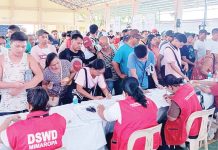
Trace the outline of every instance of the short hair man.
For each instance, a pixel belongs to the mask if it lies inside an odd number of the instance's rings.
[[[44,69],[45,67],[45,61],[48,54],[52,52],[57,53],[56,49],[53,45],[49,44],[48,43],[48,34],[50,34],[46,31],[42,29],[41,29],[37,31],[36,34],[38,41],[38,45],[34,46],[31,50],[31,54],[36,60],[40,65],[41,69]]]
[[[30,55],[25,53],[25,51],[27,43],[27,39],[28,39],[25,33],[21,32],[16,32],[11,35],[11,50],[6,53],[2,55],[0,55],[0,86],[2,98],[1,97],[0,108],[0,115],[10,114],[12,112],[16,112],[18,113],[26,109],[27,99],[26,89],[29,89],[34,87],[39,84],[38,83],[42,81],[43,77],[42,72],[34,58]]]

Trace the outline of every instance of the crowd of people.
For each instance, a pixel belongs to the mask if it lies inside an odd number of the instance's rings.
[[[27,35],[16,25],[10,25],[6,36],[0,36],[0,92],[1,96],[0,107],[0,116],[21,113],[29,111],[28,119],[14,124],[13,126],[9,126],[10,122],[19,120],[19,116],[13,116],[6,120],[0,127],[0,142],[14,149],[27,149],[28,143],[24,143],[27,132],[18,131],[15,129],[22,128],[26,125],[34,133],[39,130],[30,127],[29,122],[40,119],[36,124],[40,124],[40,121],[48,124],[40,130],[47,131],[50,125],[52,130],[57,131],[58,137],[56,147],[53,145],[52,149],[62,145],[60,141],[65,131],[66,123],[60,115],[47,115],[48,107],[62,105],[71,103],[75,95],[80,101],[95,100],[99,100],[105,97],[109,99],[114,95],[120,95],[124,93],[125,100],[117,102],[107,110],[101,104],[98,108],[98,113],[102,119],[110,122],[115,121],[114,133],[109,147],[113,150],[119,149],[123,150],[127,148],[128,139],[131,133],[138,129],[143,129],[163,123],[161,134],[155,136],[154,148],[159,150],[166,149],[182,149],[181,145],[186,142],[187,134],[193,138],[197,136],[200,128],[200,120],[196,120],[192,127],[191,133],[186,133],[185,127],[187,119],[193,112],[202,110],[202,107],[193,88],[197,88],[206,93],[215,95],[214,106],[218,108],[218,85],[217,80],[207,82],[202,80],[209,78],[218,79],[218,28],[214,28],[211,33],[212,38],[207,40],[207,36],[211,34],[205,29],[200,30],[198,34],[192,33],[176,33],[171,30],[165,31],[160,34],[156,28],[151,31],[144,31],[140,32],[136,29],[125,29],[121,33],[112,31],[108,32],[99,30],[97,25],[93,24],[89,28],[89,32],[84,34],[77,30],[69,31],[61,33],[61,38],[59,38],[60,33],[55,29],[50,33],[43,29],[38,30],[35,35]],[[146,95],[146,89],[158,88],[162,89],[166,87],[172,94],[163,96],[170,105],[167,110],[166,117],[160,121],[157,120],[157,106]],[[145,143],[142,139],[135,144],[135,149],[143,149]],[[54,126],[48,122],[53,120],[58,123]],[[16,133],[11,136],[12,132]]]

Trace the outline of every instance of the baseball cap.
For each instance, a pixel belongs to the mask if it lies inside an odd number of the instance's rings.
[[[92,43],[91,39],[87,36],[83,38],[83,44],[85,48],[87,48],[91,46],[92,44]]]
[[[36,34],[38,36],[42,36],[44,34],[48,34],[49,36],[49,33],[45,30],[43,29],[41,29],[37,31]]]
[[[133,37],[137,39],[142,39],[143,38],[140,34],[139,30],[135,29],[132,29],[129,34],[130,37]]]
[[[199,34],[204,33],[208,35],[210,35],[209,31],[208,33],[207,30],[203,29],[202,28],[199,32]]]
[[[165,32],[165,36],[174,37],[174,32],[171,30],[169,30]]]

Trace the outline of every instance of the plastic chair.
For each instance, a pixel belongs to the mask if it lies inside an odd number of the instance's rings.
[[[146,129],[140,130],[136,130],[138,131],[133,132],[129,138],[127,148],[127,150],[133,150],[133,148],[135,141],[139,138],[146,137],[146,139],[145,150],[153,150],[153,135],[156,133],[161,131],[161,128],[162,124],[159,124],[159,125]]]
[[[186,128],[187,133],[189,133],[192,125],[195,119],[200,118],[202,118],[201,123],[201,125],[198,137],[195,139],[193,139],[187,138],[187,142],[191,143],[190,144],[190,148],[188,149],[193,150],[198,150],[199,148],[199,143],[200,141],[204,141],[205,150],[208,150],[208,145],[207,140],[208,130],[210,127],[209,116],[213,114],[215,109],[215,108],[212,109],[199,111],[192,113],[188,119],[187,123]]]

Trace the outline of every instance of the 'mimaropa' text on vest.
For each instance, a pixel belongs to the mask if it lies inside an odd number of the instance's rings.
[[[36,149],[45,147],[49,147],[57,144],[57,139],[58,135],[56,130],[49,130],[51,131],[39,132],[38,132],[34,134],[30,134],[26,135],[28,136],[28,141],[29,149]]]

